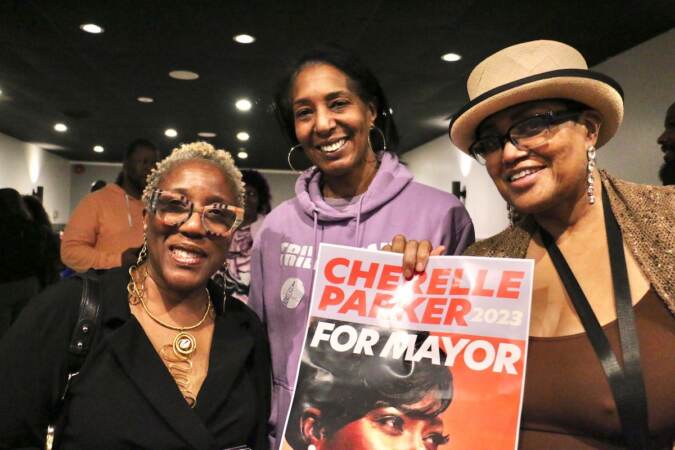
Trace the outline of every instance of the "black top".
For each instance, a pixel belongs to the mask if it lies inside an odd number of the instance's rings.
[[[224,306],[215,300],[216,317],[207,376],[198,394],[196,408],[190,409],[168,371],[138,322],[130,313],[126,291],[129,275],[121,268],[111,270],[101,277],[102,306],[101,323],[85,364],[70,388],[67,425],[63,431],[62,448],[104,448],[219,449],[247,445],[254,449],[267,449],[267,418],[269,414],[271,375],[268,344],[262,327],[256,315],[243,303],[229,298]],[[0,448],[42,447],[50,411],[65,383],[67,348],[77,318],[82,286],[81,279],[71,279],[51,287],[34,299],[0,342]],[[211,299],[223,298],[211,285]]]

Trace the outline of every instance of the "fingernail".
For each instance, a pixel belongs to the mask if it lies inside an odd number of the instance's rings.
[[[418,272],[423,272],[424,268],[424,265],[420,262],[419,261],[416,265],[416,269],[414,269]]]
[[[407,280],[408,279],[412,278],[413,275],[411,270],[407,269],[404,272],[404,276]]]

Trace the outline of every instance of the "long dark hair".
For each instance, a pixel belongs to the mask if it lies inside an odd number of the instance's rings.
[[[46,211],[40,200],[36,197],[32,195],[25,195],[21,197],[32,216],[34,221],[38,224],[46,227],[51,230],[52,224]]]
[[[10,188],[2,188],[0,191],[0,217],[19,217],[23,220],[28,221],[32,219],[29,211],[20,193],[14,189]]]
[[[353,53],[334,45],[328,45],[314,48],[303,55],[292,64],[286,74],[279,83],[275,96],[274,107],[277,119],[284,133],[292,145],[297,145],[298,141],[295,132],[294,120],[291,95],[293,83],[299,72],[305,67],[312,64],[327,64],[335,67],[347,75],[355,92],[364,103],[372,103],[376,109],[375,125],[381,130],[386,140],[387,150],[395,152],[399,141],[398,131],[392,116],[391,108],[378,80],[367,66]],[[370,134],[376,148],[382,148],[382,136],[376,131]]]

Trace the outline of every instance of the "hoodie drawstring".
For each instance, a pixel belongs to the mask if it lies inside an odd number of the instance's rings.
[[[318,211],[315,209],[312,210],[313,218],[313,242],[311,258],[311,268],[312,274],[311,281],[307,295],[307,299],[311,299],[312,295],[313,282],[315,275],[315,270],[317,262],[318,252],[318,246],[319,242],[318,235]]]
[[[366,194],[364,193],[359,200],[358,204],[356,220],[356,235],[355,239],[356,239],[354,247],[358,248],[362,248],[362,236],[361,229],[360,224],[361,226],[361,219],[362,205]]]
[[[314,208],[312,212],[313,216],[313,239],[312,256],[311,254],[312,262],[312,266],[311,268],[313,276],[314,274],[316,263],[316,259],[318,255],[318,211]]]

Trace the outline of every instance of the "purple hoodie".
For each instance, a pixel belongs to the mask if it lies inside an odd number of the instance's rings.
[[[270,421],[277,438],[273,448],[279,447],[295,381],[308,314],[313,276],[313,255],[321,242],[365,248],[379,249],[399,233],[409,239],[430,240],[434,247],[444,244],[448,254],[461,254],[474,240],[473,224],[463,204],[453,195],[413,181],[413,176],[392,153],[382,153],[380,166],[367,191],[355,202],[344,208],[336,208],[326,203],[321,194],[319,182],[321,174],[316,168],[303,172],[296,183],[296,197],[281,204],[267,216],[253,248],[251,267],[251,286],[248,305],[256,311],[266,326],[270,341],[273,364],[273,403]]]

